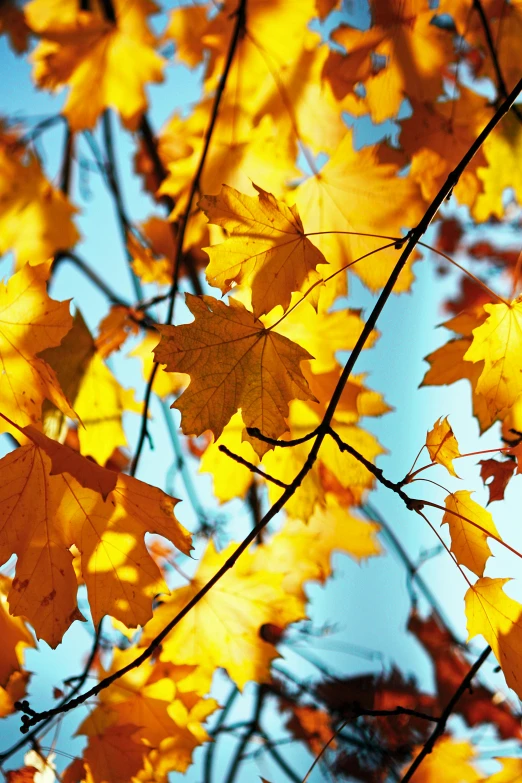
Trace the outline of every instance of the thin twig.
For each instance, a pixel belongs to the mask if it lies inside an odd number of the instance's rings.
[[[257,428],[247,428],[246,430],[248,435],[268,444],[278,447],[285,448],[294,447],[310,440],[317,435],[319,427],[302,437],[291,440],[279,440],[266,436]]]
[[[431,722],[438,722],[441,718],[416,710],[398,706],[393,709],[386,710],[384,709],[378,710],[366,709],[356,706],[354,708],[354,713],[359,716],[378,717],[387,717],[401,715],[407,715]]]
[[[313,770],[324,754],[328,748],[346,725],[349,721],[344,721],[339,727],[332,735],[316,757],[302,781],[302,783],[307,783]]]
[[[264,742],[263,748],[267,751],[274,761],[292,782],[293,783],[301,783],[301,779],[293,770],[278,751],[267,735],[261,728],[259,731],[259,735]]]
[[[64,261],[69,261],[75,265],[107,298],[112,303],[127,308],[131,308],[131,304],[125,300],[118,294],[104,281],[97,274],[79,255],[74,252],[69,250],[60,251],[56,254],[53,265],[54,272],[58,266]]]
[[[236,462],[242,465],[252,472],[260,476],[278,486],[284,489],[288,488],[288,484],[272,476],[255,465],[229,449],[224,445],[222,444],[218,447],[221,452],[225,454]]]
[[[77,682],[71,692],[64,697],[54,710],[58,711],[48,718],[43,720],[42,724],[29,733],[7,750],[0,754],[0,764],[7,760],[27,744],[36,739],[47,727],[52,721],[56,714],[60,714],[62,707],[81,690],[87,679],[100,645],[103,617],[96,630],[90,654],[82,673],[77,679]]]
[[[185,234],[190,216],[195,195],[199,188],[200,182],[219,112],[221,100],[240,37],[244,26],[247,0],[241,0],[234,14],[236,19],[230,42],[225,64],[214,99],[209,125],[207,129],[199,163],[193,178],[185,210],[181,218],[177,233],[172,284],[168,295],[169,303],[165,324],[170,324],[173,318],[175,301],[178,285]],[[158,365],[154,363],[146,390],[140,432],[131,467],[131,475],[135,476],[147,434],[147,420],[152,388]]]

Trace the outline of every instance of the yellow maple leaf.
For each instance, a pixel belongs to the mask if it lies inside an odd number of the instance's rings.
[[[82,380],[78,394],[75,400],[75,408],[84,426],[78,429],[81,454],[93,456],[99,464],[105,464],[116,448],[128,446],[122,423],[122,415],[128,411],[141,413],[144,405],[135,401],[133,389],[124,389],[97,352],[92,358]]]
[[[18,268],[27,262],[33,265],[45,262],[59,250],[65,250],[75,245],[80,236],[72,220],[73,215],[78,211],[61,191],[53,187],[44,174],[39,161],[34,154],[12,140],[3,138],[0,133],[0,254],[13,251]]]
[[[209,283],[220,288],[223,294],[228,292],[234,283],[248,285],[252,291],[252,308],[256,318],[271,311],[274,307],[281,305],[285,311],[290,303],[292,292],[307,288],[321,277],[314,271],[318,265],[328,263],[323,255],[306,236],[296,207],[289,207],[255,184],[259,197],[253,198],[225,185],[218,196],[204,196],[199,203],[211,223],[221,226],[231,235],[220,245],[204,248],[211,259],[206,272]]]
[[[278,654],[274,646],[260,639],[259,630],[263,624],[272,623],[285,626],[304,617],[303,602],[285,592],[282,586],[283,575],[253,570],[251,554],[245,552],[233,567],[172,631],[162,645],[161,660],[179,664],[202,664],[216,668],[223,667],[241,690],[248,681],[264,682],[268,680],[270,663]],[[175,590],[168,599],[155,610],[154,617],[145,627],[141,644],[145,645],[182,609],[219,569],[238,546],[232,543],[220,553],[216,552],[214,544],[210,541],[200,562],[198,570],[190,585]]]
[[[169,285],[172,281],[172,264],[167,258],[163,257],[156,258],[151,248],[146,247],[131,234],[129,234],[127,242],[128,249],[133,259],[131,265],[134,272],[144,284],[153,283],[160,285]]]
[[[458,477],[453,466],[453,459],[460,456],[459,446],[447,417],[442,418],[436,421],[432,430],[427,433],[426,444],[431,460],[444,466],[452,476]]]
[[[444,327],[456,332],[461,336],[456,339],[452,339],[429,355],[424,359],[431,365],[420,385],[444,385],[451,384],[461,379],[465,379],[470,382],[473,402],[473,413],[477,419],[482,432],[489,428],[494,420],[490,412],[485,398],[476,391],[478,382],[484,366],[483,362],[478,361],[474,363],[463,360],[472,343],[472,331],[485,321],[486,314],[481,306],[480,312],[466,311],[444,323]]]
[[[33,0],[25,8],[28,24],[42,39],[31,57],[35,65],[34,78],[38,86],[56,90],[66,85],[71,88],[63,109],[72,131],[92,129],[101,113],[107,108],[113,108],[119,112],[125,127],[135,130],[146,107],[145,83],[162,81],[164,61],[154,49],[155,38],[148,26],[148,16],[156,12],[158,7],[150,0],[135,0],[131,3],[121,0],[114,0],[114,20],[107,19],[98,5],[89,10],[81,10],[75,0],[64,0],[60,4],[47,0]]]
[[[142,625],[151,617],[151,597],[166,589],[159,570],[148,553],[144,543],[145,532],[155,532],[166,537],[186,554],[190,551],[190,536],[173,516],[174,500],[160,490],[127,476],[103,469],[75,452],[29,427],[24,432],[34,442],[9,454],[0,461],[0,561],[5,562],[14,552],[18,558],[15,577],[8,598],[13,615],[26,615],[38,635],[55,648],[74,619],[82,619],[76,605],[77,579],[72,563],[71,547],[75,543],[81,554],[81,569],[87,589],[94,622],[98,622],[104,614],[111,614],[131,628]]]
[[[522,392],[521,356],[522,352],[522,301],[519,297],[510,304],[485,304],[483,310],[490,315],[482,324],[473,330],[473,341],[464,356],[465,360],[471,362],[485,362],[476,386],[476,392],[483,396],[492,419],[502,418]]]
[[[268,114],[279,130],[278,146],[290,143],[295,152],[297,142],[310,147],[314,153],[334,151],[346,129],[339,112],[339,108],[329,84],[324,81],[322,71],[329,47],[321,45],[321,36],[309,30],[309,23],[315,12],[313,0],[303,0],[299,3],[288,4],[281,0],[275,0],[268,5],[262,0],[249,0],[247,34],[240,37],[227,81],[224,101],[232,111],[247,111],[255,125]],[[210,50],[210,59],[206,74],[205,86],[207,93],[215,89],[223,67],[223,61],[231,32],[231,15],[234,11],[233,2],[226,1],[213,17],[202,37]]]
[[[291,144],[282,142],[275,124],[270,115],[264,115],[254,128],[251,116],[240,106],[222,106],[212,137],[212,144],[206,158],[201,180],[201,192],[211,194],[218,193],[224,182],[241,192],[257,196],[252,181],[258,182],[266,190],[278,194],[282,192],[288,180],[298,176],[299,172],[295,165],[295,150]],[[162,146],[168,175],[157,193],[170,195],[176,203],[170,219],[178,217],[185,210],[194,172],[202,153],[211,103],[209,99],[199,104],[188,119],[173,121],[165,128]],[[201,211],[191,219],[187,236],[187,245],[195,244],[198,248],[209,241],[203,237],[208,231],[208,225]],[[204,219],[198,231],[194,230],[199,217]],[[270,167],[265,163],[270,159]]]
[[[182,63],[192,68],[196,66],[202,59],[205,46],[203,35],[208,25],[207,10],[204,6],[190,6],[175,9],[170,12],[168,24],[163,34],[164,38],[174,40],[176,47],[175,57]]]
[[[489,135],[484,144],[484,153],[486,160],[486,165],[477,169],[478,177],[482,181],[483,191],[477,198],[472,211],[473,218],[478,222],[484,222],[493,216],[502,219],[505,212],[504,192],[509,188],[513,190],[518,203],[522,203],[522,178],[519,171],[518,162],[522,153],[522,135],[519,122],[516,117],[508,114],[503,122]]]
[[[468,590],[465,597],[465,608],[467,620],[468,641],[478,634],[482,635],[491,647],[504,674],[508,685],[521,697],[522,689],[522,605],[507,595],[502,588],[511,579],[482,577]]]
[[[345,452],[341,452],[332,438],[327,438],[322,444],[318,459],[313,468],[305,477],[301,485],[287,503],[285,507],[291,516],[305,520],[309,519],[313,513],[317,503],[324,505],[326,492],[338,492],[344,501],[354,504],[361,502],[364,493],[374,485],[375,477],[356,458]],[[290,483],[295,477],[308,457],[313,441],[308,441],[289,449],[276,448],[263,456],[262,466],[273,476],[286,483]],[[375,436],[358,426],[335,419],[331,424],[343,440],[351,445],[372,462],[384,451]],[[300,437],[314,430],[321,421],[320,414],[301,401],[291,403],[289,419],[291,438]],[[272,483],[268,483],[269,495],[273,503],[279,498],[283,490]]]
[[[396,237],[401,236],[401,229],[416,225],[424,210],[419,187],[411,178],[398,176],[399,164],[380,162],[378,147],[367,146],[357,151],[353,147],[352,134],[349,130],[335,153],[316,176],[311,177],[298,187],[295,193],[296,204],[309,236],[318,231],[312,242],[320,249],[331,266],[328,270],[330,274],[365,254],[386,244],[385,239],[349,235],[342,232],[358,232]],[[384,286],[401,252],[392,247],[355,263],[350,269],[373,291]],[[394,289],[397,292],[408,290],[413,279],[410,265],[406,265]],[[345,275],[339,274],[332,283],[334,293],[346,292]]]
[[[49,364],[37,355],[49,347],[58,345],[71,328],[72,318],[69,312],[69,302],[58,302],[49,298],[46,291],[46,283],[50,270],[50,263],[35,266],[25,265],[4,284],[0,284],[0,384],[1,412],[21,426],[40,421],[43,400],[50,400],[63,414],[73,418],[78,418],[61,388],[55,372]],[[0,431],[11,429],[3,418],[0,422]]]
[[[411,159],[411,176],[418,182],[427,201],[433,199],[450,172],[460,161],[491,116],[492,110],[486,99],[461,85],[459,91],[459,97],[454,100],[434,102],[409,98],[413,108],[412,116],[401,122],[401,147]],[[487,165],[484,151],[480,150],[463,174],[455,188],[454,193],[458,201],[471,207],[482,188],[482,183],[477,174],[477,167]]]
[[[240,409],[246,427],[256,427],[269,437],[278,438],[287,428],[285,418],[288,414],[288,402],[293,399],[308,399],[312,397],[299,366],[301,361],[311,357],[307,352],[286,338],[268,330],[240,303],[232,298],[228,306],[209,296],[198,297],[186,294],[186,302],[196,321],[188,325],[160,327],[161,341],[154,351],[156,360],[165,365],[168,371],[190,373],[191,384],[173,404],[182,414],[181,426],[184,434],[199,435],[209,428],[217,439],[235,412]],[[257,440],[256,451],[264,453],[266,445]]]
[[[482,577],[487,560],[492,554],[487,541],[488,534],[500,538],[491,514],[472,499],[469,490],[460,490],[447,496],[445,500],[446,510],[442,521],[449,525],[452,544],[450,549],[455,555],[459,563],[466,566],[478,576]],[[481,529],[475,525],[479,525]]]
[[[257,547],[253,554],[253,563],[256,570],[263,570],[284,575],[283,587],[285,591],[305,600],[304,583],[312,580],[324,583],[332,573],[331,558],[334,551],[340,551],[359,561],[369,557],[379,555],[382,551],[376,536],[380,525],[363,520],[339,505],[333,496],[327,496],[325,508],[318,506],[313,515],[307,520],[287,519],[280,530],[267,542]]]
[[[439,783],[443,780],[447,783],[478,783],[483,780],[483,776],[475,766],[471,763],[476,755],[475,749],[468,740],[457,741],[448,736],[443,736],[436,743],[431,753],[424,758],[422,763],[411,778],[414,783]],[[421,750],[417,747],[414,753],[415,757]],[[409,763],[403,772],[410,767]]]

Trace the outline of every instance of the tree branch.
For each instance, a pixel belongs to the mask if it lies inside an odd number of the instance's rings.
[[[488,657],[491,652],[491,647],[488,645],[463,679],[459,686],[440,717],[432,733],[402,779],[401,783],[408,783],[412,778],[415,772],[419,767],[426,756],[432,752],[436,742],[444,732],[447,722],[459,700],[470,686],[474,677]]]

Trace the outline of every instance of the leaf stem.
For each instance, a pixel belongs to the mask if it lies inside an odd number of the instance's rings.
[[[465,274],[484,290],[493,298],[509,307],[511,306],[509,302],[491,289],[480,279],[444,252],[424,242],[419,242],[418,245],[430,250],[445,259]]]

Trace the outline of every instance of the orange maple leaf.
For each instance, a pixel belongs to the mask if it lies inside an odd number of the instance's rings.
[[[482,577],[487,560],[492,555],[487,540],[488,534],[500,538],[491,514],[472,499],[470,491],[460,490],[447,496],[445,500],[446,510],[443,519],[443,523],[448,523],[452,542],[451,550],[455,555],[458,563],[466,566],[478,576]]]
[[[186,294],[186,302],[196,321],[187,325],[158,327],[163,339],[154,350],[156,361],[165,364],[168,371],[190,373],[191,384],[172,405],[182,413],[181,425],[184,433],[198,436],[209,428],[217,439],[235,412],[241,408],[245,426],[259,428],[267,437],[278,438],[287,428],[285,417],[289,414],[288,402],[293,399],[314,399],[299,366],[301,361],[311,358],[309,353],[286,338],[267,329],[239,302],[232,298],[228,306],[209,296],[198,297]],[[265,451],[263,442],[256,441],[261,454]]]
[[[83,619],[77,608],[76,597],[78,580],[73,567],[72,544],[81,552],[81,570],[87,587],[94,623],[106,614],[112,615],[130,627],[142,625],[151,617],[151,598],[159,592],[167,591],[159,570],[148,553],[143,540],[146,532],[155,532],[165,536],[187,555],[190,550],[190,536],[173,516],[174,499],[157,489],[128,476],[105,469],[29,427],[23,433],[34,442],[10,453],[0,461],[0,561],[5,563],[14,552],[18,558],[15,577],[8,597],[11,613],[28,617],[39,637],[55,648],[74,619]]]
[[[29,26],[43,39],[31,56],[35,64],[34,79],[39,86],[54,90],[66,85],[71,88],[63,110],[72,130],[92,129],[104,109],[111,107],[119,112],[126,127],[134,130],[147,106],[144,87],[147,82],[162,82],[164,60],[154,50],[155,38],[148,26],[148,16],[157,11],[157,6],[150,0],[135,0],[131,3],[121,0],[114,0],[114,20],[107,20],[98,5],[91,10],[81,10],[75,0],[64,0],[58,5],[46,0],[32,0],[25,9]]]
[[[225,242],[205,249],[211,259],[206,272],[209,283],[219,287],[224,294],[231,289],[233,283],[246,284],[252,288],[252,308],[256,318],[271,311],[274,307],[281,305],[285,311],[290,304],[291,294],[319,280],[320,276],[315,272],[316,266],[328,263],[323,255],[306,236],[296,207],[289,207],[261,188],[254,184],[259,198],[253,198],[225,185],[218,196],[205,196],[199,203],[211,223],[221,226],[231,235]]]
[[[458,477],[453,467],[453,459],[460,456],[458,444],[448,420],[448,416],[443,419],[441,417],[434,425],[433,429],[427,433],[426,443],[432,462],[436,462],[443,465],[452,476]]]

